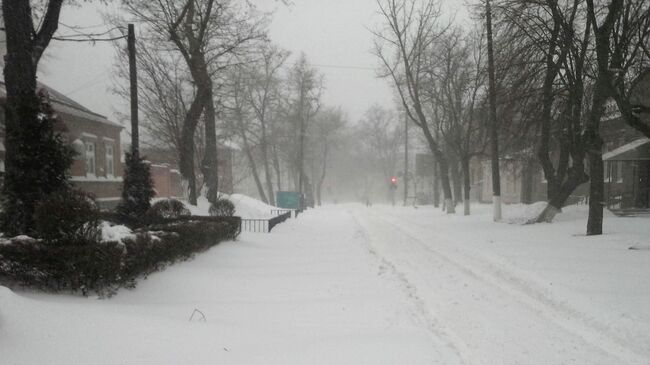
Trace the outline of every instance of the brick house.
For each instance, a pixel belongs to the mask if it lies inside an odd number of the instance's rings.
[[[112,206],[117,203],[121,195],[123,171],[120,134],[123,128],[120,124],[110,121],[105,117],[90,110],[78,103],[44,84],[38,83],[39,92],[44,92],[48,95],[54,109],[62,125],[64,138],[69,142],[77,153],[69,172],[73,184],[83,190],[93,195],[102,206]],[[4,173],[5,148],[3,144],[0,148],[0,172]],[[4,82],[0,80],[0,104],[4,105],[5,95],[5,89]],[[4,110],[0,114],[0,135],[4,142]]]

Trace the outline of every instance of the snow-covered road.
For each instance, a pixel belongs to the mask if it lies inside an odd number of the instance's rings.
[[[239,241],[222,244],[190,261],[178,264],[141,282],[135,290],[123,290],[109,300],[10,291],[0,286],[0,364],[450,364],[650,364],[650,251],[627,250],[650,236],[649,219],[638,218],[622,219],[608,217],[605,236],[589,238],[579,235],[584,227],[581,210],[565,213],[552,225],[521,226],[490,222],[489,207],[476,206],[477,214],[471,217],[448,216],[433,208],[367,207],[355,204],[331,206],[312,210],[275,228],[272,234],[243,234]]]
[[[428,321],[429,329],[450,341],[466,364],[557,364],[566,363],[589,364],[650,364],[650,326],[648,306],[638,299],[643,298],[647,304],[650,295],[648,254],[640,255],[615,242],[570,235],[571,229],[576,229],[576,233],[584,227],[573,224],[540,225],[527,227],[500,225],[475,217],[446,217],[441,212],[383,208],[366,209],[357,207],[348,209],[366,233],[370,248],[411,292]],[[599,306],[591,300],[610,300],[611,307]],[[539,250],[554,251],[550,260],[539,254]],[[603,267],[612,272],[610,277],[600,281]],[[618,267],[626,257],[631,267]],[[561,251],[568,256],[560,257]]]

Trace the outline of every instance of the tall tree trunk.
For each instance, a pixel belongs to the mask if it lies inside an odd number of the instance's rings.
[[[313,209],[315,199],[314,195],[314,191],[312,182],[311,182],[308,174],[304,174],[303,178],[303,182],[304,186],[303,189],[305,196],[307,206],[312,207]]]
[[[453,187],[453,204],[456,206],[463,200],[462,193],[463,190],[462,185],[461,175],[458,168],[460,166],[456,157],[452,157],[450,160],[450,169]]]
[[[449,215],[455,213],[455,207],[452,201],[452,191],[449,174],[449,165],[447,157],[443,151],[441,151],[433,136],[428,128],[427,124],[422,124],[420,128],[424,131],[425,138],[432,153],[438,164],[440,179],[445,203],[444,207]],[[420,119],[426,121],[424,114],[420,109],[418,112]]]
[[[282,191],[282,175],[281,170],[280,161],[277,150],[277,148],[275,145],[272,147],[273,153],[273,166],[276,176],[276,183],[278,191]]]
[[[404,142],[404,190],[403,205],[406,206],[407,204],[408,194],[409,172],[409,136],[408,119],[405,115],[405,128],[404,133],[405,131]]]
[[[204,178],[204,182],[207,189],[206,194],[207,200],[212,204],[216,203],[218,196],[218,155],[216,135],[216,115],[213,95],[212,90],[212,83],[206,72],[206,87],[207,87],[204,119],[205,127],[205,152],[201,167]]]
[[[498,135],[497,129],[498,129],[496,101],[496,71],[494,57],[492,27],[492,18],[490,0],[486,0],[487,45],[488,49],[488,65],[489,87],[489,98],[490,110],[489,114],[490,124],[490,137],[492,176],[493,198],[494,212],[493,217],[496,222],[501,219],[501,194],[500,179],[499,158]]]
[[[441,172],[441,182],[443,193],[444,198],[445,196],[445,207],[448,214],[452,214],[455,213],[455,207],[452,200],[452,194],[450,181],[449,176],[449,167],[445,157],[440,152],[438,157],[439,163],[439,168]]]
[[[463,176],[463,189],[464,187],[463,195],[464,211],[464,215],[470,215],[470,197],[471,187],[470,164],[470,156],[461,156],[461,164]]]
[[[550,36],[550,40],[545,61],[546,73],[542,89],[543,98],[541,119],[542,125],[540,144],[538,151],[538,157],[548,184],[547,189],[548,205],[535,222],[551,222],[555,216],[561,209],[574,190],[589,179],[585,172],[584,164],[585,152],[582,137],[582,115],[584,92],[584,66],[591,35],[591,22],[587,23],[582,42],[579,50],[574,49],[574,33],[565,30],[563,24],[566,21],[558,9],[557,2],[550,3],[553,19],[553,26]],[[569,101],[561,116],[562,128],[559,132],[560,153],[556,167],[551,160],[551,155],[549,150],[550,142],[551,125],[553,118],[553,105],[556,98],[554,87],[555,81],[571,49],[575,66],[574,74],[568,73],[568,83]],[[578,2],[574,2],[573,13],[577,11]],[[573,24],[573,15],[567,23]],[[559,47],[560,54],[556,55]],[[559,43],[562,38],[564,43]]]
[[[195,97],[191,104],[184,121],[181,134],[181,138],[182,144],[179,150],[179,167],[189,203],[193,205],[197,205],[196,175],[194,163],[195,145],[194,135],[204,107],[209,96],[205,88],[199,88]]]
[[[323,153],[323,162],[322,164],[320,177],[317,184],[316,194],[317,196],[317,202],[320,207],[322,204],[322,187],[324,183],[326,176],[327,170],[327,166],[328,166],[327,162],[329,151],[329,145],[328,147],[327,141],[325,141],[325,145]]]
[[[36,203],[49,193],[66,185],[66,171],[69,166],[62,166],[62,161],[51,161],[53,149],[57,148],[52,123],[39,117],[40,111],[40,101],[36,94],[36,73],[39,60],[57,28],[62,0],[52,0],[48,2],[47,10],[43,17],[41,29],[35,34],[30,1],[2,1],[2,13],[5,28],[7,53],[5,57],[4,77],[6,92],[5,119],[5,180],[3,186],[4,203],[2,215],[2,229],[7,234],[29,234],[34,230],[33,214]]]
[[[522,176],[521,183],[521,203],[526,204],[532,204],[533,196],[533,171],[532,160],[526,159],[522,167],[521,176]]]
[[[268,200],[266,196],[265,191],[258,172],[254,157],[251,150],[245,130],[241,116],[237,116],[237,121],[239,126],[239,130],[244,146],[244,150],[246,155],[249,162],[249,166],[251,167],[252,173],[260,198],[263,202],[268,204]]]
[[[269,201],[270,205],[275,206],[275,202],[273,184],[271,173],[271,167],[269,161],[268,145],[266,127],[266,122],[261,117],[261,139],[260,144],[262,155],[266,187]]]
[[[623,0],[612,0],[608,6],[608,12],[602,26],[598,26],[593,0],[587,0],[589,19],[593,27],[596,41],[597,69],[597,77],[594,89],[592,108],[587,124],[585,135],[590,177],[589,213],[587,225],[587,235],[602,235],[602,229],[604,204],[604,165],[602,159],[602,148],[603,142],[599,132],[600,121],[604,113],[604,107],[608,97],[612,95],[613,86],[610,68],[610,40],[612,31],[619,13],[622,9],[624,4]]]
[[[439,168],[439,164],[435,158],[434,159],[434,165],[433,172],[434,170],[433,183],[433,203],[435,208],[438,208],[440,205],[440,197],[439,174],[440,176]]]

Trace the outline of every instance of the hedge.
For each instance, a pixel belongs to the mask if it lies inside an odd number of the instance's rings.
[[[196,253],[204,251],[224,240],[235,239],[239,233],[239,217],[210,218],[185,217],[177,220],[163,219],[158,223],[137,230],[134,238],[124,239],[122,243],[117,242],[89,243],[84,244],[74,243],[63,244],[59,242],[54,244],[41,240],[24,241],[12,240],[8,243],[0,244],[0,282],[48,291],[63,291],[80,292],[84,295],[95,292],[101,296],[111,296],[119,287],[134,287],[137,280],[163,268],[172,263],[190,258]]]

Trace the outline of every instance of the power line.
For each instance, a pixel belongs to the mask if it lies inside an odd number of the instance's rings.
[[[96,85],[100,83],[100,81],[104,81],[104,77],[110,72],[110,70],[106,70],[98,75],[94,78],[86,82],[72,90],[64,93],[67,97],[75,93]]]
[[[124,39],[128,36],[125,35],[121,36],[106,38],[94,38],[80,39],[70,38],[52,37],[52,40],[67,42],[93,42],[91,43],[100,42],[110,42],[122,39]]]

